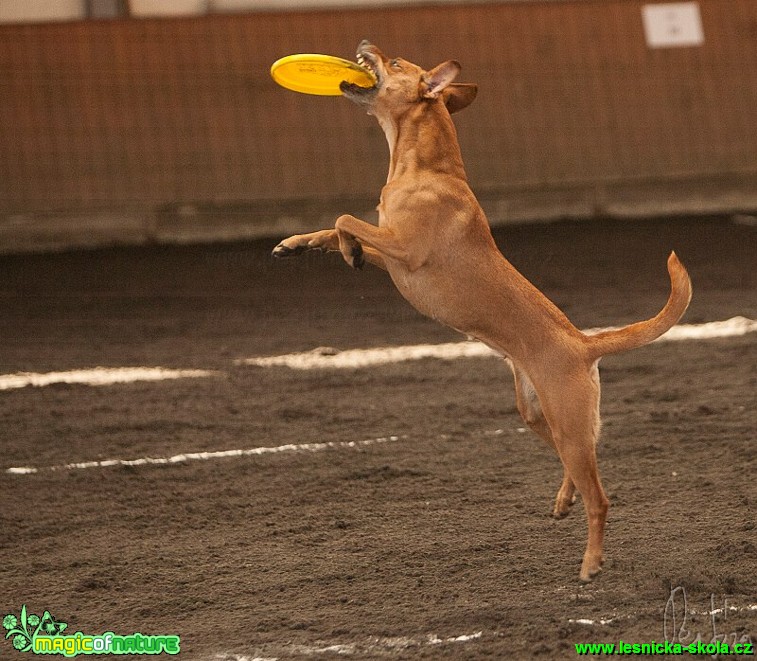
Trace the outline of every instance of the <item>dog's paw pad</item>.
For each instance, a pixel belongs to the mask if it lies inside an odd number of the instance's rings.
[[[284,258],[293,256],[297,256],[306,250],[306,246],[298,246],[292,247],[288,246],[283,243],[279,243],[272,251],[272,256],[276,258]]]
[[[579,580],[584,583],[590,582],[601,572],[604,561],[604,557],[603,556],[596,560],[584,560],[580,571]]]
[[[351,249],[351,260],[353,268],[359,269],[360,270],[364,267],[365,261],[364,255],[362,247],[359,243],[355,243]]]

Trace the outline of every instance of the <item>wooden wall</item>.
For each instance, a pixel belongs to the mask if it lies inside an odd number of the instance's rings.
[[[649,50],[644,39],[639,0],[578,0],[426,7],[212,16],[175,19],[137,19],[0,27],[0,212],[87,209],[133,205],[149,207],[186,202],[229,202],[376,196],[384,179],[388,157],[384,137],[373,120],[344,99],[300,95],[275,86],[267,71],[275,59],[294,52],[324,52],[351,58],[358,42],[366,36],[389,54],[401,55],[428,68],[451,57],[463,63],[462,79],[480,84],[479,99],[456,119],[471,182],[479,192],[494,195],[517,187],[539,189],[608,182],[673,180],[680,178],[757,172],[757,3],[753,0],[700,0],[706,42],[700,47]]]

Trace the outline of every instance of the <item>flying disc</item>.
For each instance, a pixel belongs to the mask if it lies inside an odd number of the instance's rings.
[[[298,92],[316,95],[341,96],[340,83],[344,81],[355,84],[361,87],[370,88],[376,84],[376,79],[372,72],[356,63],[338,57],[320,54],[296,54],[281,58],[274,63],[271,68],[271,75],[278,84],[288,89]]]

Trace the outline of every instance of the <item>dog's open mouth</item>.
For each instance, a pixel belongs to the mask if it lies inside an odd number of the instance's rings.
[[[357,52],[356,60],[358,65],[370,72],[377,81],[372,87],[365,87],[345,81],[340,83],[340,88],[343,94],[357,101],[365,101],[372,97],[378,90],[382,79],[380,68],[377,66],[373,55],[367,52],[361,50]]]
[[[364,68],[370,71],[376,78],[377,82],[380,76],[380,72],[377,66],[373,55],[371,55],[366,52],[359,51],[356,56],[356,60],[359,65]]]

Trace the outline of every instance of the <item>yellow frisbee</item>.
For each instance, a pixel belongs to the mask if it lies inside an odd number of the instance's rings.
[[[339,85],[343,81],[367,88],[373,87],[376,83],[376,79],[371,71],[353,62],[338,57],[320,54],[295,54],[277,60],[271,67],[271,75],[278,84],[288,89],[298,92],[316,95],[338,96],[342,94]]]

